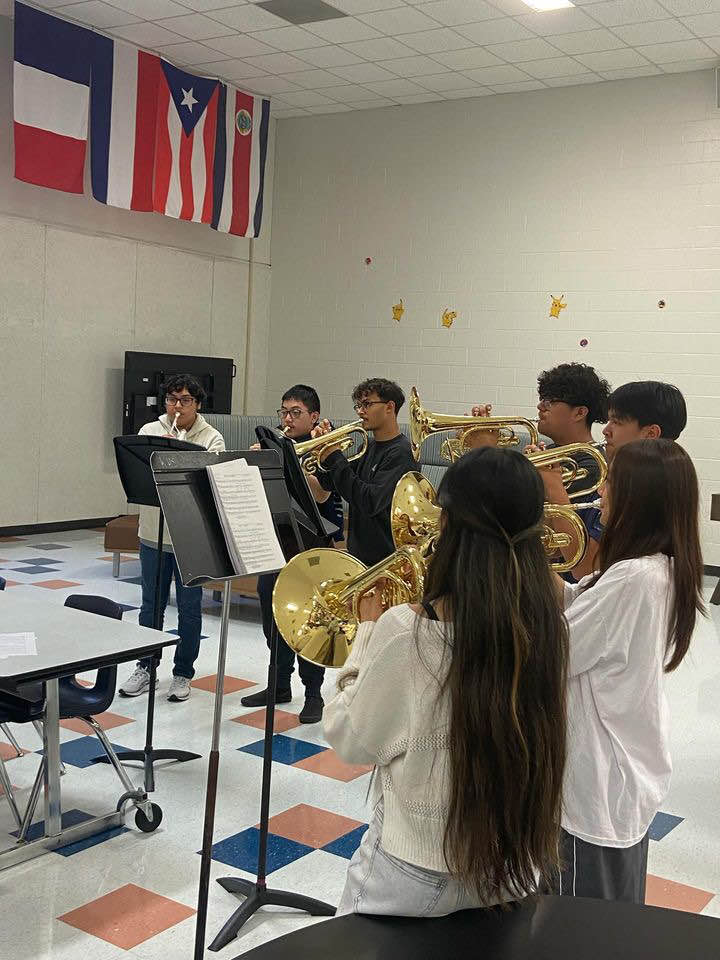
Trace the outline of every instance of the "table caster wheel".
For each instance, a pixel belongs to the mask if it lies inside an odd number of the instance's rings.
[[[162,822],[163,814],[162,810],[156,803],[151,803],[151,818],[148,818],[142,809],[137,809],[135,817],[136,826],[143,832],[152,832],[158,828]]]

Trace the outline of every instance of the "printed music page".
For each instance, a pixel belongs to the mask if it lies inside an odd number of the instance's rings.
[[[259,467],[248,465],[243,459],[219,463],[206,467],[229,553],[236,573],[240,576],[279,570],[285,565],[285,559],[276,535]]]

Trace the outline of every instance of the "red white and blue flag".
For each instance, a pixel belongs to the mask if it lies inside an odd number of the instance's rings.
[[[21,3],[16,3],[14,35],[14,107],[15,177],[20,180],[72,193],[82,193],[88,126],[88,106],[94,34],[90,31],[51,16]]]

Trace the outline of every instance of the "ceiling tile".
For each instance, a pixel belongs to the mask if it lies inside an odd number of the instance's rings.
[[[264,54],[257,56],[244,58],[247,63],[257,66],[271,73],[280,74],[291,73],[295,71],[300,71],[307,70],[307,63],[287,53],[281,53],[275,52],[270,54]]]
[[[158,48],[163,56],[180,64],[190,65],[214,63],[223,59],[220,53],[198,42],[188,41],[181,43],[163,45]]]
[[[522,0],[492,0],[492,6],[497,7],[501,13],[510,16],[519,16],[528,13],[528,4]]]
[[[381,33],[368,25],[355,18],[349,17],[341,19],[336,19],[308,24],[306,29],[332,43],[345,43],[380,37]]]
[[[638,52],[642,54],[653,63],[661,64],[681,61],[707,59],[712,57],[713,51],[699,39],[657,44],[638,47]]]
[[[392,100],[384,98],[377,98],[370,100],[356,103],[353,105],[353,109],[376,109],[386,107],[395,106],[395,104]]]
[[[456,26],[456,32],[480,45],[500,43],[533,38],[533,33],[521,24],[509,17]]]
[[[287,21],[254,4],[245,4],[241,6],[215,10],[209,13],[214,19],[239,31],[245,32],[255,30],[262,30],[287,26]]]
[[[493,84],[492,88],[494,92],[499,94],[506,93],[515,93],[536,90],[545,88],[544,84],[539,81],[529,80],[497,85]]]
[[[561,35],[553,38],[553,44],[566,53],[572,55],[580,53],[603,51],[623,47],[625,43],[613,33],[603,28],[602,28]]]
[[[484,48],[480,47],[474,47],[466,50],[453,51],[436,55],[432,58],[454,70],[468,70],[498,64],[503,61]]]
[[[536,34],[543,36],[551,36],[564,34],[592,28],[597,25],[588,15],[578,8],[569,8],[537,13],[533,13],[518,17],[518,21]]]
[[[347,103],[352,103],[369,99],[373,96],[367,88],[353,84],[346,84],[344,85],[326,89],[324,92],[335,100]]]
[[[642,45],[659,44],[692,39],[692,33],[676,19],[667,19],[638,24],[618,26],[614,28],[615,33],[629,45],[637,47]]]
[[[486,48],[492,53],[496,55],[502,60],[510,62],[516,62],[545,59],[557,56],[558,50],[542,38],[533,38],[533,39],[496,44]]]
[[[261,0],[181,0],[183,5],[197,11],[206,12],[223,8],[227,8],[233,6],[243,6],[246,2],[257,3]]]
[[[230,60],[221,60],[207,65],[208,71],[214,75],[218,75],[231,80],[250,79],[267,75],[265,71],[255,66],[251,66],[239,59],[232,59]]]
[[[443,92],[466,88],[469,84],[468,78],[463,74],[453,72],[439,75],[417,77],[415,82],[424,87],[435,92]]]
[[[404,5],[404,0],[325,0],[333,6],[350,15],[355,15],[402,6]]]
[[[275,53],[276,51],[271,47],[251,37],[238,34],[239,35],[222,38],[212,39],[206,44],[228,57],[242,57],[259,55],[265,53]]]
[[[146,20],[151,20],[180,15],[187,13],[187,8],[171,0],[113,0],[112,5],[122,10],[136,15]]]
[[[316,115],[347,112],[351,110],[349,106],[342,104],[329,104],[322,106],[311,106],[306,108],[308,113]]]
[[[662,72],[667,73],[678,73],[715,68],[718,66],[718,58],[716,57],[711,60],[680,61],[662,64]]]
[[[494,91],[489,87],[484,87],[477,85],[473,87],[467,87],[457,90],[447,91],[442,95],[446,98],[451,100],[473,98],[492,95]]]
[[[546,78],[544,82],[547,86],[554,87],[568,86],[598,82],[602,79],[599,75],[592,73],[585,73],[577,76],[554,77]]]
[[[112,28],[112,34],[142,47],[154,48],[159,45],[175,43],[183,40],[184,38],[164,28],[158,24],[145,22]]]
[[[579,60],[592,70],[603,73],[609,70],[623,69],[647,65],[647,60],[634,50],[627,48],[616,50],[577,55]]]
[[[609,80],[630,79],[654,75],[659,75],[663,72],[660,68],[654,65],[649,64],[646,66],[642,66],[633,68],[617,69],[606,71],[602,71],[600,74],[604,79]]]
[[[398,96],[393,99],[397,100],[399,103],[411,105],[423,103],[440,101],[445,99],[444,95],[428,91],[421,94],[405,96]]]
[[[359,15],[358,19],[377,30],[394,37],[398,34],[425,31],[434,27],[437,23],[418,9],[404,6],[399,8]]]
[[[609,2],[595,3],[585,8],[590,15],[601,24],[610,27],[626,24],[639,23],[654,20],[667,19],[668,11],[655,0],[607,0]]]
[[[326,105],[334,103],[332,99],[323,94],[312,91],[305,90],[282,94],[282,102],[295,106],[304,107]]]
[[[450,26],[489,19],[499,18],[502,14],[499,10],[483,0],[435,0],[435,2],[421,4],[417,9],[444,25]]]
[[[203,40],[234,34],[233,30],[227,26],[198,13],[181,16],[163,20],[161,25],[166,28],[172,30],[181,36],[193,40]]]
[[[99,0],[90,0],[90,2],[74,3],[65,6],[62,11],[62,15],[76,18],[86,24],[100,28],[106,28],[134,23],[141,19],[133,14],[122,11]]]
[[[339,76],[353,83],[358,83],[362,84],[370,82],[376,82],[383,80],[394,79],[394,77],[389,71],[385,70],[373,63],[363,63],[359,64],[333,68],[332,72]]]
[[[436,75],[443,66],[431,58],[417,55],[417,56],[384,61],[381,65],[395,74],[406,77],[414,77],[426,75]]]
[[[416,84],[406,79],[400,78],[394,78],[396,79],[367,84],[368,88],[375,94],[392,97],[396,95],[405,95],[422,93],[422,89]]]
[[[694,34],[699,37],[714,37],[720,35],[720,13],[710,13],[708,14],[690,16],[682,19],[683,24]]]
[[[253,32],[253,38],[281,51],[288,52],[327,45],[327,41],[298,26],[288,26],[275,29]]]
[[[304,88],[311,89],[319,89],[329,87],[337,86],[339,82],[339,78],[335,75],[323,70],[316,69],[314,70],[306,70],[298,72],[293,72],[290,79],[295,83]]]
[[[382,37],[374,39],[343,44],[343,48],[366,60],[374,61],[399,58],[412,55],[413,50],[402,43],[390,37]]]
[[[243,82],[245,89],[249,92],[270,96],[278,94],[286,95],[287,93],[302,90],[296,84],[283,77],[274,77],[269,76],[250,79]]]
[[[302,116],[309,116],[308,111],[300,108],[294,108],[286,107],[288,108],[276,109],[272,109],[271,116],[279,120]]]
[[[529,77],[515,66],[507,65],[501,65],[474,70],[465,71],[465,75],[473,81],[485,85],[492,85],[526,81]]]
[[[561,57],[551,59],[535,61],[523,64],[523,68],[527,73],[536,78],[541,79],[570,76],[584,74],[588,72],[585,65],[570,57]]]
[[[316,49],[297,51],[295,55],[312,65],[321,68],[325,68],[349,65],[362,62],[360,58],[338,46],[329,45]]]
[[[663,4],[670,12],[676,16],[689,16],[720,12],[720,0],[664,0]]]
[[[471,42],[468,38],[461,36],[453,30],[445,28],[439,28],[434,30],[405,35],[400,35],[396,38],[418,52],[429,54],[471,47]]]

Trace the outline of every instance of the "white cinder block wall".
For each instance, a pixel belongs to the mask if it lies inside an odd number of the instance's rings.
[[[690,421],[682,440],[695,459],[702,484],[703,532],[707,563],[720,564],[720,524],[709,522],[710,494],[720,491],[720,115],[715,104],[713,72],[707,71],[510,95],[280,121],[279,125],[272,248],[273,274],[267,409],[274,409],[283,387],[299,380],[316,383],[330,415],[351,415],[350,390],[359,379],[376,374],[397,379],[406,389],[415,384],[431,410],[465,412],[473,401],[493,401],[497,413],[534,414],[537,372],[562,361],[591,363],[616,386],[630,379],[653,378],[674,381],[687,396]],[[556,320],[549,317],[550,296],[564,294],[568,306]],[[459,312],[451,330],[440,326],[445,307]],[[393,320],[391,307],[403,298],[406,311],[399,324]]]

